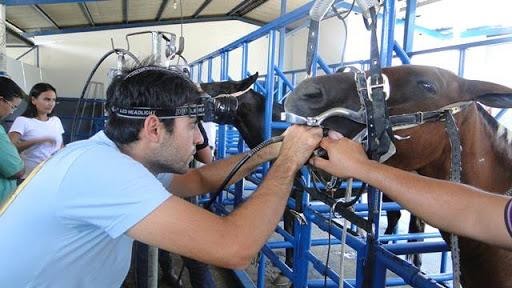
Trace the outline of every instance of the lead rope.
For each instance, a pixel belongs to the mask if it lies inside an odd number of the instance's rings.
[[[445,117],[447,133],[448,134],[451,147],[451,158],[450,179],[452,182],[461,183],[461,154],[462,148],[458,131],[454,118],[450,110],[447,110]],[[458,236],[454,234],[450,234],[451,255],[452,261],[453,285],[454,288],[460,288],[460,251],[459,245]]]

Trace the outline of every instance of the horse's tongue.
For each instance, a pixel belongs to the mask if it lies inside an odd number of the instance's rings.
[[[344,136],[340,133],[334,130],[329,129],[328,133],[328,137],[332,139],[337,140],[342,139]]]

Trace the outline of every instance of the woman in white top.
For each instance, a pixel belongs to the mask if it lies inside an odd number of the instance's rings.
[[[64,131],[61,121],[57,116],[53,116],[52,113],[56,103],[56,89],[51,85],[47,83],[39,83],[33,86],[29,94],[30,99],[27,108],[23,114],[15,119],[9,131],[9,137],[20,153],[25,165],[25,174],[22,179],[27,177],[30,173],[38,164],[47,159],[58,150],[63,147],[63,140],[62,135]]]

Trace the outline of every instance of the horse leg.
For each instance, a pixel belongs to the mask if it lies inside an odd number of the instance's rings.
[[[423,233],[425,230],[425,223],[423,220],[412,214],[411,214],[410,218],[409,227],[409,233]],[[416,267],[420,268],[422,264],[421,254],[413,254],[411,255],[407,255],[407,259],[408,261],[413,263]],[[423,240],[409,240],[409,242],[416,242],[421,241]]]
[[[388,224],[384,233],[385,234],[390,235],[396,232],[398,224],[398,222],[401,216],[401,212],[399,211],[387,211],[386,216],[387,214],[387,220]],[[383,195],[382,201],[385,202],[393,202],[390,198],[385,195]],[[387,244],[387,241],[383,241],[384,244]]]
[[[286,208],[283,215],[283,222],[284,230],[293,236],[294,234],[294,215],[290,212],[289,208]],[[282,286],[289,286],[291,281],[281,272],[279,274],[272,282],[273,285],[281,287]],[[285,248],[285,264],[293,270],[293,254],[294,252],[292,248]]]

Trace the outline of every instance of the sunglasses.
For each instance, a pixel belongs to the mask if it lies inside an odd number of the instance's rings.
[[[12,112],[16,111],[18,107],[15,105],[14,105],[10,102],[4,98],[0,98],[3,101],[8,104],[11,110],[11,112]]]

